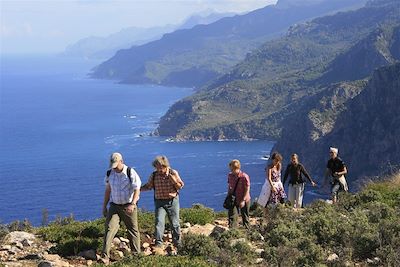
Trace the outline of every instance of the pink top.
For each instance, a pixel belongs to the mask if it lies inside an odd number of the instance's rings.
[[[229,192],[232,192],[236,184],[238,177],[239,181],[235,192],[237,205],[239,205],[241,201],[245,200],[243,201],[249,202],[251,198],[249,193],[250,191],[245,195],[245,187],[250,187],[250,177],[245,173],[241,171],[240,172],[237,178],[236,175],[231,172],[228,174],[228,178]]]

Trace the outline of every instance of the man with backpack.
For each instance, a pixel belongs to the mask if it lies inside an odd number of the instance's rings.
[[[110,251],[112,242],[119,228],[119,223],[121,219],[126,226],[128,233],[128,238],[133,255],[140,253],[140,235],[138,227],[137,203],[139,199],[141,184],[141,179],[134,169],[129,167],[124,164],[122,156],[120,153],[113,153],[110,158],[110,169],[106,172],[105,182],[106,186],[103,205],[103,214],[106,219],[105,228],[105,232],[102,258],[104,263],[108,264],[109,262]],[[106,208],[109,202],[109,209]]]

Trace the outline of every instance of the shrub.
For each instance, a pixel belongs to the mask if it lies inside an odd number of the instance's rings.
[[[204,225],[208,223],[212,223],[213,222],[215,218],[213,210],[210,208],[204,207],[203,205],[199,204],[194,204],[191,208],[187,209],[181,209],[181,218],[183,222],[188,222],[193,225],[193,224],[197,224]]]
[[[0,224],[0,244],[2,244],[5,237],[9,232],[9,231],[6,225]]]
[[[304,239],[299,242],[298,247],[298,248],[301,252],[301,256],[296,259],[296,266],[314,266],[324,261],[324,253],[323,248],[309,239]]]
[[[36,232],[45,239],[58,244],[52,248],[52,252],[65,256],[75,255],[83,250],[94,249],[100,250],[101,248],[104,232],[104,219],[85,222],[69,222],[68,224],[52,223],[48,226],[39,228]]]
[[[372,189],[366,189],[356,195],[356,198],[359,205],[372,202],[375,201],[382,201],[383,198],[380,192]]]
[[[219,250],[217,245],[213,238],[207,236],[201,235],[188,234],[183,237],[181,247],[179,250],[179,255],[195,256],[207,258],[208,257],[214,257],[218,255]]]
[[[231,229],[231,230],[223,232],[224,233],[217,233],[213,235],[213,237],[216,241],[218,245],[218,247],[228,249],[230,248],[230,243],[232,240],[245,237],[245,234],[237,229]]]
[[[203,267],[216,266],[216,265],[201,258],[184,256],[169,257],[161,256],[138,256],[134,257],[127,257],[120,261],[112,264],[113,267],[129,267],[133,266],[150,267],[184,267],[182,266],[189,267]],[[94,265],[95,267],[104,265],[99,265]]]
[[[147,234],[152,235],[154,232],[155,216],[153,212],[141,211],[139,211],[138,214],[138,219],[139,229],[142,234]]]
[[[255,258],[255,254],[253,250],[250,245],[246,242],[237,242],[237,243],[233,245],[230,249],[233,253],[239,257],[241,262],[248,263],[254,258]]]

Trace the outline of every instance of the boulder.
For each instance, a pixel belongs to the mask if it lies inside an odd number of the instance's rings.
[[[33,241],[36,239],[35,235],[27,232],[19,231],[14,231],[10,233],[5,237],[5,243],[11,244],[15,244],[18,242],[22,243],[25,239],[32,241]]]
[[[190,228],[191,226],[192,225],[188,222],[182,224],[182,228]]]
[[[150,244],[146,242],[145,241],[142,245],[142,248],[146,249],[146,248],[150,247]]]
[[[229,228],[224,226],[218,225],[216,225],[213,230],[211,234],[212,235],[216,235],[221,234],[229,230]]]
[[[38,267],[53,267],[55,266],[52,262],[48,261],[41,261],[38,265]]]
[[[121,237],[119,238],[121,242],[124,242],[128,244],[129,243],[129,239]]]
[[[206,236],[210,236],[210,235],[213,231],[215,227],[216,226],[208,223],[205,225],[194,225],[190,228],[189,229],[188,233],[200,235],[201,234]]]
[[[148,256],[152,254],[152,251],[150,247],[148,247],[144,249],[143,254],[146,256]]]
[[[14,246],[19,249],[22,250],[24,249],[24,244],[23,246],[22,242],[16,242]]]
[[[7,251],[11,250],[12,246],[10,245],[3,245],[1,248],[1,250],[9,250]]]
[[[116,250],[112,250],[110,254],[110,259],[114,261],[119,261],[123,259],[124,257],[124,253],[122,251]]]
[[[338,260],[339,258],[339,256],[335,253],[331,254],[330,254],[327,259],[328,262],[333,262]]]
[[[257,258],[255,261],[256,264],[260,264],[265,260],[262,258]]]
[[[121,241],[118,237],[115,237],[112,242],[113,245],[117,247],[120,245]]]
[[[61,257],[57,254],[44,254],[43,257],[44,260],[47,261],[55,262],[56,261],[61,260]]]
[[[254,252],[259,255],[263,255],[261,254],[266,250],[259,248],[257,249],[255,249]]]
[[[21,242],[23,246],[28,247],[29,247],[33,245],[33,241],[28,239],[25,239]]]
[[[86,259],[87,260],[97,260],[97,257],[96,253],[92,248],[91,250],[87,250],[79,253],[78,256],[80,256]]]

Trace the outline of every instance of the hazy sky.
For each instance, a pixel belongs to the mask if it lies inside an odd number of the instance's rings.
[[[1,20],[1,30],[0,34],[1,40],[0,49],[1,53],[49,53],[63,51],[66,46],[82,38],[92,36],[105,36],[131,26],[148,27],[179,23],[192,14],[211,9],[220,12],[235,12],[240,13],[250,11],[276,2],[276,0],[50,0],[0,0]]]

